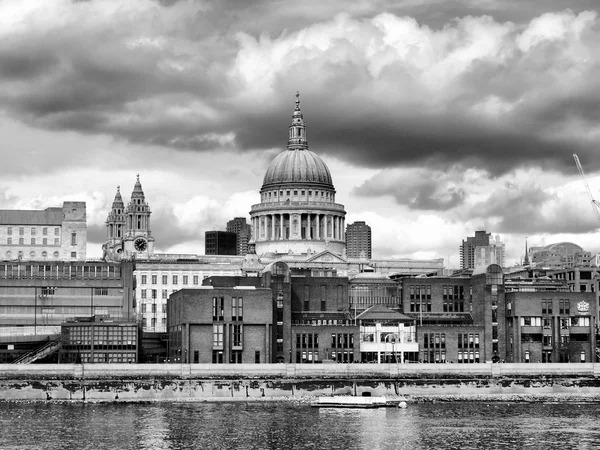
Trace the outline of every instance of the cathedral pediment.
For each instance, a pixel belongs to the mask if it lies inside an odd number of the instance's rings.
[[[307,259],[307,262],[331,263],[342,263],[346,264],[348,262],[344,258],[336,254],[335,254],[328,250],[325,250]]]

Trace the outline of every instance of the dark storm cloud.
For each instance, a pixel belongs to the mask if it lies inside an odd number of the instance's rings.
[[[598,74],[600,27],[597,16],[576,16],[577,10],[559,15],[566,31],[557,37],[540,36],[536,25],[517,27],[488,18],[467,17],[436,31],[411,19],[390,15],[372,16],[380,11],[419,11],[424,2],[360,2],[350,7],[350,15],[328,20],[304,4],[282,5],[276,10],[272,2],[138,2],[140,11],[104,13],[104,2],[77,3],[55,27],[30,33],[15,32],[0,41],[0,101],[8,114],[30,124],[50,129],[106,134],[133,142],[196,151],[237,148],[241,151],[284,147],[293,104],[293,92],[300,88],[311,148],[321,155],[332,154],[355,165],[376,168],[400,166],[425,166],[440,170],[454,165],[479,167],[496,176],[526,164],[574,172],[570,154],[577,153],[588,162],[588,170],[600,170],[600,159],[593,158],[597,150],[586,138],[597,122],[600,106]],[[525,9],[516,2],[454,1],[458,13],[483,10],[519,14]],[[414,196],[414,207],[449,208],[463,200],[459,189],[442,202],[428,204],[431,193]],[[254,19],[277,37],[253,34]],[[334,2],[319,11],[341,12],[342,2]],[[268,21],[288,15],[299,20],[277,24]],[[77,26],[88,16],[98,17],[89,28]],[[533,2],[532,12],[542,7],[540,2]],[[402,33],[415,40],[406,44]],[[327,20],[314,26],[308,22]]]
[[[386,195],[392,196],[397,204],[407,206],[413,210],[447,211],[463,204],[467,196],[465,191],[456,185],[462,181],[460,175],[454,174],[450,177],[430,171],[422,171],[406,173],[392,173],[388,171],[383,171],[365,182],[360,186],[354,188],[351,194],[362,197],[372,197],[376,198]]]

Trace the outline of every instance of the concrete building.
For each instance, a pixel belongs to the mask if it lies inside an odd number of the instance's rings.
[[[371,228],[364,221],[358,221],[351,224],[348,224],[346,228],[346,254],[348,258],[357,258],[372,259]]]
[[[475,251],[476,247],[488,246],[489,244],[490,234],[485,231],[476,231],[475,236],[469,237],[465,240],[462,241],[460,248],[460,259],[461,269],[475,269]]]
[[[306,127],[300,107],[297,93],[296,105],[289,131],[287,149],[278,155],[271,163],[266,172],[261,190],[261,203],[253,205],[250,212],[253,234],[250,242],[259,256],[267,253],[278,254],[296,254],[309,255],[328,250],[337,255],[343,255],[345,248],[345,211],[343,205],[335,203],[335,190],[329,169],[320,157],[308,150]]]
[[[79,318],[67,321],[61,325],[61,344],[58,359],[58,363],[137,363],[139,359],[139,328],[137,322],[117,322],[106,316],[94,316],[90,318]]]
[[[87,234],[86,211],[86,202],[64,202],[62,207],[51,207],[44,210],[0,210],[0,260],[11,261],[81,261],[86,259]]]
[[[234,232],[220,231],[217,230],[213,231],[205,231],[205,255],[237,255],[237,234]]]
[[[488,245],[476,245],[474,252],[474,259],[475,257],[474,267],[487,266],[491,264],[496,264],[501,267],[505,267],[505,244],[500,239],[499,234],[494,237],[489,237],[489,241]]]
[[[236,255],[243,256],[249,253],[249,242],[251,237],[252,229],[250,225],[246,223],[246,217],[237,217],[227,222],[226,231],[228,232],[232,232],[236,234],[236,242],[237,247]]]
[[[133,293],[134,285],[133,274],[134,266],[132,262],[110,263],[101,261],[69,262],[22,261],[0,263],[0,361],[12,361],[42,344],[59,336],[61,325],[77,317],[103,316],[115,321],[131,321],[135,319],[133,308],[134,297]]]

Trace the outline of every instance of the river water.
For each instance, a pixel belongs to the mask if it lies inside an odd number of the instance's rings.
[[[313,408],[306,404],[291,403],[176,403],[124,404],[0,403],[0,450],[21,449],[174,449],[426,449],[600,449],[600,403],[540,403],[454,402],[409,404],[407,408],[355,409]]]

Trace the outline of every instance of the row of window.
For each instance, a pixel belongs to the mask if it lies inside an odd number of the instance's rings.
[[[24,251],[20,250],[22,251],[18,251],[17,255],[19,259],[23,259],[25,255]],[[12,260],[12,251],[8,250],[5,254],[6,258],[10,260],[11,258]],[[40,256],[44,259],[48,259],[48,252],[46,251],[42,251]],[[37,253],[34,251],[30,251],[29,255],[32,259],[37,257]],[[57,258],[61,257],[58,251],[54,251],[56,252],[53,252],[53,257],[57,259]],[[76,258],[77,257],[77,253],[75,252],[71,252],[71,256],[72,258]]]
[[[48,240],[48,238],[42,238],[42,240],[36,240],[36,238],[31,236],[30,240],[30,244],[27,245],[41,245],[45,246],[49,245]],[[12,238],[8,237],[6,241],[6,245],[25,245],[25,239],[23,238],[19,238],[18,240],[18,244],[17,244],[16,240],[14,243]],[[60,244],[60,239],[58,238],[54,238],[53,242],[54,243],[50,245],[59,246]]]
[[[19,263],[21,264],[4,263],[0,265],[0,278],[12,277],[13,278],[59,278],[82,279],[96,278],[107,279],[116,279],[121,278],[120,266],[107,264],[99,266],[86,264],[60,264],[53,263],[43,264]],[[55,256],[58,257],[58,252],[55,252]],[[71,255],[77,255],[74,251]]]
[[[150,312],[153,313],[157,313],[157,304],[155,303],[151,304],[147,304],[143,303],[142,306],[142,313]],[[166,313],[167,311],[167,305],[165,304],[161,304],[163,305],[160,305],[162,309],[162,313]]]
[[[212,302],[213,317],[213,321],[217,322],[218,321],[220,322],[224,320],[225,297],[213,297]],[[231,297],[231,321],[243,321],[243,297]]]
[[[423,348],[428,349],[428,348],[445,349],[446,345],[445,333],[424,333],[423,338]]]
[[[224,324],[213,324],[213,347],[219,348],[223,347]],[[237,324],[232,326],[232,347],[242,347],[243,343],[243,328],[241,324]]]
[[[410,297],[411,300],[420,299],[426,299],[431,300],[431,285],[409,285]]]
[[[25,228],[27,227],[18,227],[18,233],[21,237],[25,235]],[[30,235],[33,236],[37,235],[37,227],[31,227],[30,230]],[[42,235],[47,237],[48,233],[48,227],[42,227]],[[54,227],[54,235],[59,237],[60,233],[60,228],[58,227]],[[7,235],[13,235],[13,227],[9,226],[8,228],[7,226]]]
[[[277,191],[262,193],[262,199],[265,200],[268,198],[277,198]],[[315,197],[319,197],[319,192],[321,198],[329,199],[329,192],[323,191],[315,191],[314,194]],[[285,196],[290,197],[292,192],[293,191],[289,190],[284,191],[282,189],[279,193],[279,198],[284,197],[284,192],[286,192]],[[306,190],[294,190],[293,193],[294,196],[298,196],[300,191],[301,196],[306,196]],[[313,196],[313,191],[308,189],[308,196]],[[332,192],[331,197],[333,200],[334,196]]]
[[[182,285],[188,285],[190,280],[190,275],[182,275]],[[141,285],[148,285],[148,275],[141,275]],[[154,285],[160,284],[158,282],[158,275],[151,275],[151,284]],[[199,275],[193,275],[191,284],[195,285],[199,285]],[[168,275],[161,275],[161,284],[165,285],[168,284]],[[172,284],[176,285],[179,284],[179,275],[172,275]],[[208,278],[208,274],[202,277],[204,279]]]
[[[157,319],[155,318],[150,318],[150,327],[154,329],[157,325]],[[145,316],[142,319],[142,324],[143,328],[147,328],[148,326],[148,320]],[[167,323],[167,320],[164,316],[161,320],[162,327],[166,327]]]
[[[560,318],[560,324],[561,328],[576,327],[590,327],[590,317],[570,317],[568,318]],[[538,327],[542,326],[545,328],[551,328],[552,324],[552,319],[532,316],[533,317],[521,317],[520,322],[521,326],[531,326]]]
[[[457,340],[457,348],[462,349],[473,348],[478,349],[480,346],[480,339],[479,334],[475,333],[458,333]]]
[[[464,300],[464,286],[460,285],[443,285],[443,300]]]
[[[243,353],[242,350],[232,350],[230,353],[230,363],[235,364],[243,364],[242,357]],[[213,350],[212,355],[212,364],[224,364],[224,354],[223,350]],[[260,351],[256,350],[254,354],[254,363],[259,364],[261,361]],[[194,363],[199,363],[199,351],[194,351]]]

